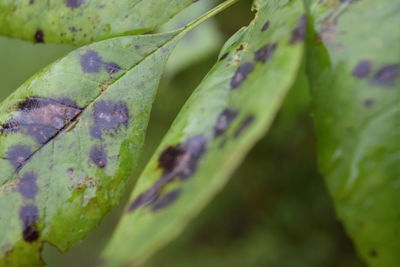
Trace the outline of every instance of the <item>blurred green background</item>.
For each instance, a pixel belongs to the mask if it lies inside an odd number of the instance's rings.
[[[233,266],[256,267],[260,266],[271,267],[320,267],[360,267],[364,265],[358,258],[351,242],[346,236],[341,225],[335,218],[334,209],[316,165],[316,143],[309,108],[309,102],[306,79],[302,76],[299,80],[298,85],[292,90],[268,135],[256,145],[223,192],[191,223],[180,237],[153,257],[145,266],[158,267],[204,266],[219,267]],[[250,1],[243,1],[216,17],[216,21],[207,26],[201,32],[188,37],[186,45],[202,47],[201,57],[197,54],[192,60],[185,54],[189,62],[179,62],[180,55],[175,55],[161,83],[158,97],[153,110],[141,163],[133,176],[125,197],[125,201],[134,183],[151,154],[155,149],[184,102],[215,61],[221,42],[250,21],[253,15],[250,11]],[[0,78],[0,100],[4,99],[24,81],[44,66],[71,51],[73,47],[66,45],[35,45],[27,42],[0,37]],[[61,267],[67,266],[82,267],[100,266],[99,254],[110,236],[124,205],[124,200],[88,237],[65,254],[61,255],[54,247],[46,245],[43,256],[48,266]]]

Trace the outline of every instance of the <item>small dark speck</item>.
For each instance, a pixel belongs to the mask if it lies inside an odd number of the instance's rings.
[[[65,4],[70,8],[72,9],[77,8],[79,8],[84,2],[84,0],[65,0]]]
[[[73,26],[68,29],[72,32],[76,32],[79,30],[75,29],[77,28]]]
[[[38,29],[35,34],[34,37],[35,42],[38,43],[44,43],[44,34],[43,30],[39,29]]]
[[[159,197],[152,205],[151,209],[153,210],[151,211],[157,211],[166,207],[170,205],[176,201],[179,197],[181,195],[181,191],[182,190],[178,189]]]
[[[249,115],[241,122],[239,126],[235,132],[234,137],[236,138],[240,137],[243,133],[254,121],[254,116],[250,115]]]
[[[364,106],[367,108],[372,107],[374,104],[374,100],[372,99],[368,99],[364,101]]]
[[[243,63],[239,66],[231,80],[231,82],[230,84],[232,89],[235,89],[239,87],[246,79],[249,74],[253,71],[254,67],[253,63],[252,63],[247,62]]]
[[[214,127],[214,136],[216,137],[220,136],[229,128],[233,121],[237,116],[238,115],[238,111],[232,109],[226,108],[220,114],[217,119],[217,121]]]
[[[29,4],[31,5],[35,3],[35,0],[29,0]]]
[[[255,54],[255,61],[267,63],[266,62],[269,60],[276,49],[277,45],[278,44],[274,43],[272,44],[268,44],[260,48]]]
[[[374,258],[378,257],[379,254],[378,253],[376,250],[371,250],[369,253],[370,257]]]
[[[109,74],[113,74],[119,72],[121,68],[120,67],[117,63],[113,62],[105,62],[104,65],[106,72],[111,73]]]
[[[229,53],[228,52],[224,54],[220,57],[219,61],[221,61],[225,59],[229,56]]]
[[[360,61],[354,68],[352,74],[355,77],[361,79],[368,77],[370,73],[371,69],[371,63],[372,62],[364,60],[366,61]]]
[[[140,49],[141,47],[141,45],[134,45],[135,50],[136,49]]]
[[[102,59],[97,52],[93,50],[89,50],[84,54],[80,56],[80,62],[83,72],[88,73],[96,73],[100,71],[100,67],[101,67],[103,63]]]
[[[263,26],[261,30],[263,32],[269,29],[270,23],[268,20]]]
[[[392,65],[388,65],[383,67],[377,71],[372,80],[373,84],[379,85],[382,86],[389,87],[393,86],[398,76],[400,76],[400,65],[394,64]]]
[[[23,224],[23,230],[22,234],[23,238],[25,241],[30,243],[36,241],[39,237],[39,233],[37,229],[36,228],[36,223],[39,217],[39,213],[37,207],[34,205],[26,205],[21,207],[19,215],[21,220]]]
[[[103,148],[95,146],[91,149],[90,154],[90,159],[95,163],[98,168],[105,168],[107,164],[107,155],[106,151]]]
[[[35,173],[29,172],[30,173],[25,173],[18,183],[18,190],[22,196],[28,199],[34,199],[38,191],[38,186],[37,188],[36,181],[37,177]]]
[[[305,37],[306,31],[306,24],[307,26],[306,16],[303,15],[299,20],[298,25],[292,32],[292,37],[290,42],[291,44],[295,44],[303,41]]]

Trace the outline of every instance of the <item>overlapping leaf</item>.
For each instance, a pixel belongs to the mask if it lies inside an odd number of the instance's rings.
[[[85,236],[118,201],[126,181],[136,161],[142,145],[150,111],[160,76],[165,62],[180,35],[176,32],[168,34],[120,37],[96,43],[80,48],[42,71],[28,81],[0,105],[0,210],[0,227],[2,231],[0,242],[0,266],[41,266],[40,251],[44,242],[53,244],[63,251]]]
[[[0,34],[7,35],[13,37],[20,38],[36,42],[84,44],[123,34],[134,33],[140,33],[148,31],[165,22],[194,1],[190,0],[121,0],[115,1],[93,0],[54,0],[50,1],[34,0],[0,0]]]
[[[360,254],[371,266],[384,267],[392,267],[399,266],[400,258],[400,128],[400,33],[393,25],[400,25],[400,2],[395,0],[325,1],[314,0],[311,6],[311,12],[314,22],[315,34],[310,40],[309,69],[317,133],[319,140],[319,160],[331,193],[334,199],[339,217],[344,223],[348,232],[357,246]]]
[[[303,52],[303,41],[306,25],[302,1],[284,1],[275,0],[263,2],[255,20],[246,28],[242,29],[227,42],[218,62],[196,90],[185,105],[139,180],[126,210],[114,235],[105,252],[105,261],[107,266],[121,266],[127,262],[141,263],[155,251],[178,234],[192,217],[196,215],[224,185],[231,174],[249,150],[265,133],[271,123],[287,92],[295,80],[301,63]]]

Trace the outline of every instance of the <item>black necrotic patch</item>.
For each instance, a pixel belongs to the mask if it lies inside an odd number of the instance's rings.
[[[269,29],[270,23],[268,20],[263,26],[261,29],[262,33],[263,32]]]
[[[107,165],[107,154],[105,150],[101,147],[95,146],[91,149],[90,154],[90,158],[92,162],[96,164],[97,167],[101,168],[105,168]]]
[[[44,43],[44,34],[43,30],[39,29],[35,32],[34,39],[34,41],[37,43]]]
[[[31,156],[32,152],[30,148],[28,146],[24,145],[15,145],[11,146],[6,154],[7,159],[14,167],[16,171],[20,169],[26,162],[29,157]]]
[[[18,132],[33,137],[39,144],[45,144],[60,131],[70,122],[78,116],[83,111],[79,108],[71,105],[72,101],[66,102],[63,100],[58,100],[45,98],[31,97],[19,103],[17,110],[19,114],[2,125],[0,126],[0,134],[14,133]]]
[[[232,109],[226,108],[220,113],[217,119],[217,121],[214,127],[214,136],[216,137],[220,136],[225,133],[225,132],[230,126],[234,120],[237,116],[238,115],[238,111]]]
[[[138,196],[129,206],[128,211],[133,211],[140,207],[148,205],[154,205],[160,197],[161,194],[164,187],[177,179],[186,180],[190,178],[194,174],[197,169],[198,163],[205,153],[207,145],[207,140],[202,134],[188,139],[182,144],[180,144],[166,148],[159,158],[159,167],[163,169],[163,173],[159,180],[150,188]],[[167,202],[167,200],[164,200],[159,203]]]
[[[103,100],[98,102],[94,105],[94,109],[93,116],[94,124],[91,128],[91,136],[97,139],[101,139],[104,133],[112,135],[116,133],[120,129],[121,125],[127,127],[129,122],[130,117],[129,113],[128,108],[125,103],[121,101],[119,102],[109,101],[105,101]]]
[[[157,211],[166,207],[172,204],[178,199],[181,194],[182,191],[179,189],[177,189],[159,197],[152,205],[152,208],[151,206],[152,211]]]
[[[23,229],[22,233],[23,239],[27,242],[32,242],[36,241],[39,237],[39,233],[36,227],[36,223],[39,217],[39,212],[36,206],[34,205],[26,205],[21,207],[19,215],[23,225]]]
[[[230,85],[232,89],[236,89],[237,88],[245,81],[249,74],[253,71],[254,67],[253,63],[248,62],[244,62],[246,63],[243,63],[239,66],[231,80]]]
[[[219,58],[219,61],[221,61],[225,59],[229,56],[229,53],[228,52],[224,54]]]
[[[370,73],[371,69],[371,62],[366,60],[364,61],[360,61],[354,68],[352,72],[352,75],[357,78],[362,79],[368,77]]]
[[[234,136],[236,138],[240,137],[244,132],[254,121],[254,116],[250,115],[249,115],[242,121],[236,130]]]
[[[391,64],[393,65],[388,65],[383,67],[377,71],[372,80],[373,84],[380,85],[378,86],[390,87],[394,85],[396,80],[400,74],[400,65],[396,64]]]
[[[84,2],[84,0],[65,0],[65,2],[66,6],[67,6],[72,9],[79,8]]]
[[[257,51],[256,52],[254,56],[255,60],[255,61],[267,63],[266,62],[269,60],[276,49],[277,45],[278,44],[274,43],[272,44],[268,44],[262,47]]]
[[[37,175],[31,172],[23,175],[23,177],[19,180],[18,187],[18,192],[25,198],[30,199],[34,199],[38,191],[38,188],[36,184]]]
[[[103,63],[102,59],[97,52],[93,50],[90,50],[85,53],[86,54],[81,55],[80,60],[81,67],[83,72],[88,73],[98,73]]]
[[[295,29],[292,30],[292,37],[290,42],[291,44],[295,44],[303,41],[305,37],[306,31],[306,26],[307,22],[306,20],[306,16],[303,15],[299,20],[298,25]]]

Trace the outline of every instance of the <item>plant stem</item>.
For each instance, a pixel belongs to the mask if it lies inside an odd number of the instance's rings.
[[[227,0],[204,14],[203,15],[192,22],[183,27],[181,33],[180,31],[179,35],[185,35],[185,34],[209,19],[210,18],[216,15],[230,6],[234,4],[240,0]]]

